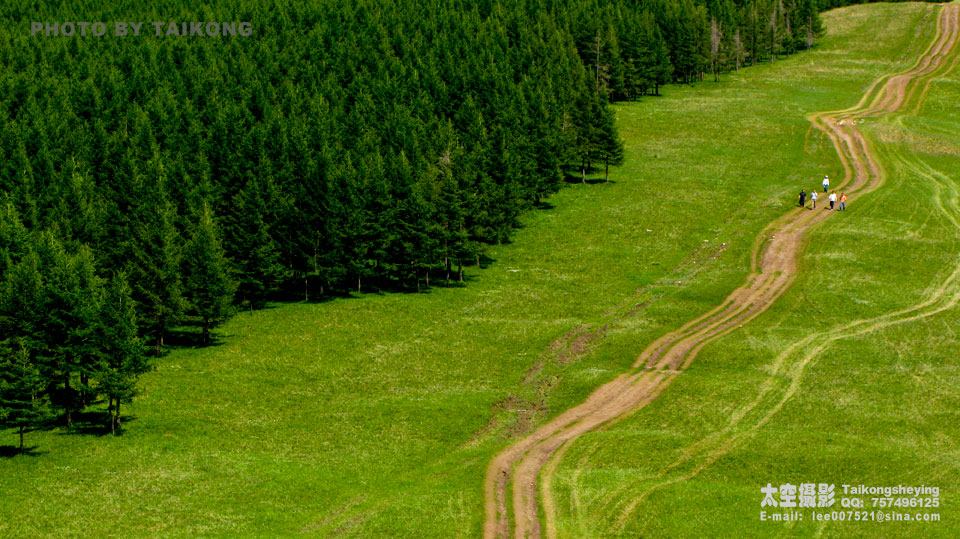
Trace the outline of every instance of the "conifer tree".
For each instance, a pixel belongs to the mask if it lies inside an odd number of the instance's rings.
[[[824,31],[823,24],[819,14],[816,8],[816,4],[814,0],[798,0],[796,18],[799,28],[798,35],[803,44],[804,48],[811,48],[815,38],[822,36]]]
[[[237,292],[242,300],[252,309],[263,306],[267,299],[267,295],[275,289],[283,273],[278,246],[270,232],[270,201],[271,193],[268,185],[264,185],[258,178],[252,176],[242,191],[234,197],[232,211],[234,220],[230,229],[232,258],[237,272]]]
[[[21,258],[25,253],[29,244],[29,233],[21,221],[15,206],[7,196],[0,197],[0,276],[4,275],[5,271]]]
[[[646,10],[641,17],[640,38],[641,55],[639,71],[644,84],[644,91],[652,86],[654,95],[659,95],[659,87],[670,82],[674,71],[667,46],[660,29],[652,13]]]
[[[204,343],[208,343],[210,330],[217,324],[226,319],[230,311],[234,292],[236,287],[229,274],[228,266],[212,211],[205,202],[191,239],[184,249],[183,266],[184,283],[186,296],[193,309],[202,322],[202,337]]]
[[[133,288],[133,295],[138,305],[138,319],[144,332],[151,336],[155,344],[156,356],[161,354],[165,334],[180,322],[185,306],[183,295],[180,270],[181,255],[180,236],[175,225],[176,212],[172,204],[161,197],[150,210],[144,209],[143,219],[134,225],[131,254],[132,258],[127,268]]]
[[[98,388],[108,399],[108,409],[111,415],[111,432],[116,434],[120,426],[120,414],[121,404],[129,402],[136,393],[136,383],[139,376],[150,368],[138,337],[136,312],[131,295],[131,289],[124,274],[117,274],[107,285],[96,325],[96,344],[98,362],[95,377],[98,383]]]
[[[718,22],[714,16],[710,21],[710,63],[711,71],[714,77],[714,82],[719,82],[719,73],[722,62],[721,57],[721,49],[723,42],[722,21]]]
[[[16,342],[7,341],[0,344],[0,428],[15,428],[19,435],[19,452],[24,452],[24,434],[26,430],[40,426],[47,417],[47,398],[43,391],[45,384],[37,363],[21,339]]]
[[[58,235],[68,248],[73,249],[82,244],[91,245],[95,244],[99,233],[102,230],[95,192],[96,188],[91,175],[83,172],[81,164],[75,159],[71,159],[68,169],[64,171],[63,185],[57,185],[56,205],[51,209],[51,219],[56,226]]]
[[[7,338],[19,338],[22,344],[37,353],[43,353],[45,341],[43,334],[49,311],[43,280],[40,271],[40,261],[32,245],[28,245],[26,254],[17,262],[10,266],[4,274],[0,292],[0,334]]]
[[[665,83],[701,81],[707,68],[716,74],[746,62],[811,46],[823,30],[818,11],[848,0],[592,0],[508,2],[444,2],[409,18],[410,1],[332,0],[324,9],[299,1],[264,18],[262,40],[232,40],[223,48],[214,40],[140,40],[132,47],[90,47],[79,41],[33,40],[39,62],[26,62],[15,41],[0,41],[0,56],[14,64],[0,115],[0,338],[22,338],[47,382],[53,405],[71,414],[101,390],[96,378],[91,383],[89,320],[104,293],[96,275],[128,274],[141,337],[161,351],[164,337],[188,313],[202,319],[204,340],[229,309],[231,280],[237,281],[233,301],[255,308],[273,296],[312,298],[311,282],[320,283],[320,294],[388,287],[403,288],[442,277],[463,279],[464,265],[480,264],[487,245],[507,241],[526,210],[560,188],[567,172],[584,180],[592,165],[620,163],[624,151],[610,114],[610,102],[658,93]],[[309,23],[310,33],[276,32],[293,21]]]
[[[617,132],[612,111],[608,108],[604,110],[602,125],[600,125],[600,140],[598,144],[599,159],[603,161],[605,166],[605,182],[609,182],[609,168],[611,165],[616,166],[623,164],[624,156],[624,145]]]
[[[72,416],[74,412],[81,411],[89,402],[91,395],[90,377],[95,369],[95,354],[92,336],[100,306],[102,291],[102,284],[94,269],[92,254],[88,248],[82,246],[76,256],[66,252],[60,242],[52,233],[44,232],[39,237],[36,248],[41,262],[41,270],[45,278],[43,292],[46,308],[46,315],[34,337],[43,344],[40,350],[45,369],[45,375],[52,389],[53,404],[63,411],[67,427],[72,426]]]
[[[578,104],[577,117],[576,155],[580,159],[581,175],[581,183],[585,183],[586,171],[591,168],[593,162],[604,159],[604,148],[607,136],[615,133],[612,114],[597,94],[590,96],[584,96]]]

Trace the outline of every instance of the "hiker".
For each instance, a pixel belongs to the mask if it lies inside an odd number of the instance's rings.
[[[823,189],[825,193],[828,191],[829,185],[830,183],[828,175],[825,175],[825,176],[822,182]]]
[[[847,198],[845,194],[846,193],[842,193],[839,202],[840,202],[839,206],[839,210],[841,211],[845,210],[845,205]]]
[[[801,207],[805,207],[805,204],[806,194],[804,189],[801,189],[801,191],[799,195],[799,206]]]
[[[818,195],[816,191],[817,190],[815,190],[811,192],[811,199],[812,205],[811,209],[815,209],[816,207],[816,203]]]
[[[837,201],[837,197],[835,193],[836,192],[831,192],[828,198],[830,207],[829,206],[830,211],[834,209],[835,202]]]

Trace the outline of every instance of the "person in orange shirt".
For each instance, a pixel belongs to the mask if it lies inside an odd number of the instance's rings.
[[[845,210],[845,205],[847,198],[847,197],[844,192],[843,194],[842,192],[840,199],[839,211]]]

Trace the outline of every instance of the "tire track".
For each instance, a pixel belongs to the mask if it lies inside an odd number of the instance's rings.
[[[539,489],[541,470],[546,488],[559,459],[543,470],[557,452],[587,432],[607,427],[627,417],[655,399],[670,383],[690,365],[702,347],[753,320],[772,305],[791,285],[797,275],[797,257],[805,242],[805,231],[828,217],[832,212],[812,211],[796,208],[769,225],[755,242],[751,264],[752,274],[721,305],[651,343],[637,358],[632,369],[598,388],[581,404],[566,411],[499,453],[488,467],[485,479],[485,513],[484,534],[487,538],[511,536],[541,537],[538,496],[542,489],[547,536],[555,536],[554,503],[549,488]],[[867,92],[856,106],[849,109],[811,115],[808,119],[832,141],[844,170],[844,180],[835,188],[844,188],[851,200],[882,185],[886,174],[874,157],[867,141],[856,127],[856,119],[891,114],[917,93],[917,80],[931,80],[943,67],[946,58],[955,52],[958,32],[958,5],[941,8],[936,36],[931,44],[912,67],[903,73],[881,77]]]
[[[657,474],[645,477],[622,486],[607,497],[614,500],[610,505],[618,509],[617,528],[622,530],[633,511],[653,492],[661,488],[692,478],[736,447],[769,421],[795,393],[799,387],[806,367],[815,360],[822,351],[839,340],[860,336],[883,328],[932,316],[953,308],[960,302],[960,259],[957,266],[923,302],[897,312],[840,326],[823,334],[808,337],[794,344],[778,356],[772,365],[768,379],[761,385],[759,394],[750,404],[734,412],[728,425],[720,431],[710,435],[684,450],[676,461]],[[934,202],[939,211],[960,231],[960,205],[957,188],[950,180],[916,159],[898,155],[897,159],[912,172],[932,182],[937,189]],[[948,67],[928,70],[918,99],[914,99],[919,86],[904,94],[902,103],[915,102],[911,114],[919,110],[933,80],[955,68],[960,60],[960,55],[953,52],[954,60]],[[629,501],[617,500],[640,482],[657,481],[696,459],[702,459],[692,471],[676,471],[675,477],[657,482]],[[734,431],[741,421],[759,407],[758,413],[763,415],[745,431]],[[770,393],[777,389],[783,389],[783,396],[764,414],[760,406],[771,397]],[[778,388],[777,376],[791,380],[787,388]],[[787,360],[805,349],[810,351],[792,361]],[[945,191],[949,192],[948,204],[944,205],[941,194]],[[952,49],[948,47],[943,54],[949,54]],[[826,340],[814,346],[814,341]],[[946,15],[956,18],[956,13]],[[897,116],[898,124],[903,116]]]
[[[925,300],[918,304],[896,312],[839,326],[823,334],[812,335],[796,342],[775,358],[768,378],[761,386],[759,394],[750,404],[733,413],[730,423],[723,429],[701,440],[685,450],[677,460],[659,473],[618,489],[613,496],[618,496],[624,491],[642,481],[657,481],[686,464],[701,459],[692,470],[679,472],[677,476],[657,482],[626,503],[614,503],[618,507],[623,507],[616,520],[618,529],[623,530],[627,520],[641,503],[651,494],[660,489],[692,478],[737,447],[770,421],[798,391],[807,367],[814,363],[821,353],[838,341],[862,336],[881,329],[930,317],[954,308],[960,303],[960,258],[955,267],[943,281],[942,285],[931,292]],[[960,230],[960,207],[955,186],[949,179],[920,163],[913,164],[904,162],[917,175],[933,182],[937,189],[934,201],[940,211]],[[764,413],[761,407],[778,388],[777,377],[786,378],[790,381],[780,398],[771,403],[772,407]],[[742,420],[755,412],[761,415],[758,420],[743,430],[736,430]],[[945,189],[950,191],[950,209],[944,205],[941,194]]]

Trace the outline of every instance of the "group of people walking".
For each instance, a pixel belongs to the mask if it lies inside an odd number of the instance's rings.
[[[838,211],[845,210],[846,206],[847,197],[845,193],[841,193],[838,199],[836,192],[829,192],[828,198],[829,206],[828,210],[834,210],[838,201],[839,203]],[[810,209],[815,209],[818,196],[817,190],[813,190],[810,194],[811,205]],[[799,196],[799,206],[806,207],[806,201],[807,195],[804,189],[801,189]],[[828,193],[830,181],[828,176],[825,176],[822,183],[824,193]]]

